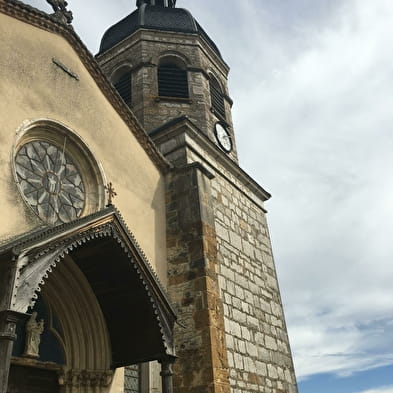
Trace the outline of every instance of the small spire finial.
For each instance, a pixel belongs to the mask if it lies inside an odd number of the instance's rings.
[[[105,187],[105,189],[108,194],[108,202],[107,206],[112,206],[113,198],[118,195],[117,194],[115,191],[114,186],[113,188],[112,182],[109,182]]]
[[[176,4],[176,0],[137,0],[136,4],[138,8],[142,6],[144,4],[148,4],[148,5],[165,7],[174,8]]]
[[[54,11],[53,15],[56,20],[64,24],[71,24],[73,19],[73,15],[71,11],[67,10],[67,8],[68,4],[66,0],[46,0],[52,7]]]

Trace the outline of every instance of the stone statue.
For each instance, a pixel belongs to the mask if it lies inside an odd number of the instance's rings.
[[[37,322],[36,317],[37,319],[37,312],[33,312],[31,316],[26,325],[26,338],[25,351],[23,356],[33,358],[39,358],[39,347],[41,339],[41,336],[44,330],[44,321]]]
[[[71,24],[71,23],[73,19],[73,13],[65,8],[69,5],[68,4],[66,0],[46,0],[52,7],[54,11],[53,17],[54,16],[59,22],[66,24]]]

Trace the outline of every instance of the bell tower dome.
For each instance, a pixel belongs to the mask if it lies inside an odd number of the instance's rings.
[[[148,133],[152,134],[166,124],[186,117],[214,144],[233,160],[237,161],[236,147],[231,114],[232,101],[229,95],[227,81],[229,69],[216,45],[188,10],[176,7],[176,0],[138,0],[136,10],[106,31],[102,39],[97,59],[102,68],[125,102],[131,109]]]

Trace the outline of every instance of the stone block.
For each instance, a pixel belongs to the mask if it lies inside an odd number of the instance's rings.
[[[248,318],[247,314],[246,314],[239,310],[235,309],[233,311],[233,315],[234,319],[240,323],[241,324],[246,324],[247,322],[247,318]],[[240,300],[239,303],[240,305]]]
[[[267,367],[268,371],[268,374],[269,378],[273,379],[277,379],[278,377],[277,368],[274,366],[269,364]]]
[[[233,296],[235,296],[235,285],[233,281],[227,281],[227,289],[228,293],[232,295]],[[231,272],[230,271],[230,269],[227,269],[227,273]],[[232,272],[233,273],[233,277],[234,277],[234,273]]]
[[[238,250],[242,250],[242,244],[241,237],[236,233],[232,231],[231,231],[229,235],[230,237],[230,242],[232,246]]]
[[[258,350],[256,345],[251,342],[247,341],[249,342],[246,342],[246,347],[248,355],[255,358],[258,356]]]
[[[265,342],[266,348],[276,351],[278,350],[277,342],[273,337],[269,336],[265,336]]]
[[[221,290],[225,290],[226,288],[226,279],[221,275],[218,277],[219,281],[219,286]]]
[[[267,375],[267,368],[266,364],[261,362],[262,361],[257,360],[255,363],[257,372],[258,374],[263,376],[266,377]]]
[[[235,279],[235,273],[231,269],[226,266],[224,266],[228,264],[225,262],[229,260],[225,258],[224,259],[224,265],[222,265],[221,268],[221,274],[224,278],[227,283],[227,288],[230,284],[231,285],[233,286],[233,282]],[[228,283],[228,280],[230,280],[230,283]],[[233,293],[230,294],[234,294],[234,292]],[[234,288],[233,290],[234,291]]]
[[[233,353],[228,351],[228,355],[227,353],[228,359],[228,366],[231,368],[235,366]]]
[[[272,314],[277,317],[282,318],[282,309],[281,305],[275,302],[271,302],[271,306]]]
[[[246,302],[252,306],[254,305],[254,296],[251,291],[245,290],[244,293],[244,298]]]
[[[281,367],[277,367],[277,371],[278,377],[281,381],[284,381],[285,380],[284,371]]]
[[[255,333],[254,338],[256,344],[260,346],[264,346],[264,335],[260,332],[259,331]]]
[[[234,349],[234,337],[231,335],[227,334],[226,336],[226,340],[227,348],[230,349]]]
[[[246,299],[245,298],[245,296],[244,289],[242,287],[238,286],[236,286],[235,289],[236,297],[242,300]]]
[[[218,221],[217,222],[216,220],[215,225],[217,236],[227,242],[230,242],[229,232],[227,228]]]
[[[229,333],[233,336],[237,337],[241,337],[241,329],[240,324],[234,321],[230,321],[228,322],[229,326]]]
[[[234,359],[235,367],[238,369],[243,370],[244,368],[243,358],[240,354],[236,353],[234,355]]]
[[[285,369],[284,373],[285,381],[289,383],[290,384],[294,383],[293,382],[292,376],[291,372],[287,369]]]
[[[246,302],[241,302],[241,310],[246,313],[250,313],[250,308],[249,304],[245,303]]]
[[[259,323],[258,319],[257,319],[254,317],[250,315],[247,315],[247,323],[249,326],[249,327],[257,329],[259,328]]]
[[[232,305],[232,296],[230,294],[226,293],[224,293],[224,301],[226,305]]]
[[[266,313],[270,314],[272,312],[270,302],[268,302],[262,299],[260,299],[260,308]]]
[[[251,333],[249,329],[247,327],[243,326],[241,328],[242,334],[242,338],[247,341],[250,341],[251,339]]]

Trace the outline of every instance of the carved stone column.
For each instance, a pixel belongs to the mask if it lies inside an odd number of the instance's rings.
[[[8,385],[8,379],[10,364],[11,355],[12,355],[13,344],[17,337],[16,334],[16,325],[19,320],[26,318],[26,315],[12,311],[8,310],[0,312],[0,393],[6,393]]]
[[[111,370],[101,371],[103,370],[68,370],[59,376],[59,383],[65,393],[96,393],[107,392],[108,388],[111,384],[113,379],[113,371]]]
[[[175,361],[176,357],[167,357],[167,358],[160,361],[161,365],[161,370],[160,374],[162,378],[162,393],[173,393],[173,373],[172,366]]]

